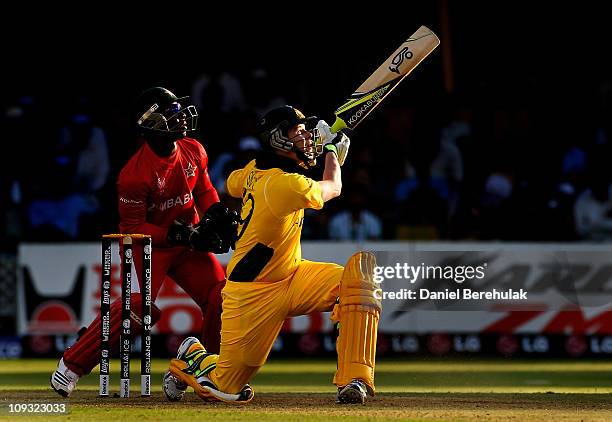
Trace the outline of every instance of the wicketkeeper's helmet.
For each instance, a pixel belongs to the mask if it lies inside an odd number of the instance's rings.
[[[151,135],[164,136],[176,139],[186,136],[187,132],[191,132],[197,129],[197,120],[198,114],[196,108],[190,104],[189,97],[178,97],[166,88],[160,87],[153,87],[143,92],[136,101],[136,123],[140,132],[144,135]]]

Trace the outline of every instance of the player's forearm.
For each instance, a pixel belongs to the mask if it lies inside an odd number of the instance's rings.
[[[201,211],[205,212],[211,205],[220,201],[219,196],[207,173],[205,171],[203,177],[197,182],[193,192],[194,197],[196,204]]]
[[[198,209],[204,212],[209,209],[211,205],[220,201],[217,191],[211,186],[208,190],[197,192],[195,194],[195,198]]]
[[[120,224],[120,229],[122,233],[132,233],[147,234],[152,236],[152,242],[154,246],[164,246],[168,243],[166,243],[167,228],[162,227],[146,222],[138,223],[126,222],[122,221]]]
[[[323,201],[325,202],[340,195],[342,187],[341,174],[341,169],[336,155],[332,153],[328,153],[325,157],[325,164],[322,181],[319,182]]]
[[[130,200],[124,199],[119,201],[119,211],[120,231],[123,233],[132,233],[147,234],[152,236],[152,242],[154,246],[165,245],[166,241],[167,228],[155,225],[146,221],[147,209],[144,201],[137,198]],[[125,198],[123,195],[119,198]]]

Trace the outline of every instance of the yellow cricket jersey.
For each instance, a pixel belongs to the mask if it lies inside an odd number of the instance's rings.
[[[301,260],[301,249],[300,240],[305,208],[321,209],[324,203],[319,185],[316,181],[296,173],[289,173],[277,168],[272,168],[263,170],[257,169],[254,159],[243,168],[232,172],[227,181],[228,192],[232,197],[242,198],[241,218],[243,222],[239,228],[235,251],[227,267],[228,279],[232,281],[261,281],[272,282],[282,280],[295,272]]]

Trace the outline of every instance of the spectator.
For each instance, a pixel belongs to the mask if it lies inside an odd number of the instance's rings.
[[[467,137],[471,135],[471,128],[468,122],[456,120],[442,130],[438,155],[434,158],[430,168],[430,183],[438,192],[442,197],[448,201],[449,211],[451,217],[455,212],[458,200],[459,189],[464,178],[463,161],[461,152],[457,145],[457,140],[462,137]]]
[[[446,235],[448,222],[448,212],[447,203],[441,196],[438,190],[429,183],[423,183],[419,180],[428,180],[417,173],[415,179],[415,183],[409,194],[403,201],[399,201],[396,205],[398,213],[395,236],[400,239],[415,239],[420,240],[425,239],[430,240],[442,238]]]
[[[242,111],[246,108],[246,104],[241,84],[239,80],[228,72],[222,71],[218,72],[204,73],[195,80],[192,86],[192,94],[193,102],[197,109],[206,113],[214,112],[229,113]]]
[[[481,234],[482,238],[487,239],[504,239],[513,234],[511,228],[514,222],[512,210],[513,204],[512,200],[515,187],[512,175],[504,171],[493,171],[486,179],[480,200]]]
[[[254,159],[256,154],[261,148],[260,142],[256,137],[250,136],[245,136],[240,139],[238,143],[238,152],[227,151],[218,156],[214,162],[210,167],[209,174],[212,182],[218,192],[225,193],[225,182],[231,171],[242,167],[247,164],[250,160]]]
[[[575,225],[576,231],[581,238],[585,240],[603,241],[612,239],[612,200],[610,191],[611,187],[608,178],[596,178],[591,184],[591,188],[586,190],[579,195],[574,206]]]
[[[4,130],[4,136],[9,142],[5,142],[4,149],[7,157],[21,157],[26,155],[26,145],[33,145],[38,139],[37,133],[40,123],[37,119],[37,103],[33,97],[26,95],[22,95],[14,102],[7,106],[2,117],[2,126]],[[0,214],[3,224],[0,224],[0,235],[3,247],[7,241],[16,242],[22,235],[22,223],[24,219],[22,194],[24,177],[31,171],[25,166],[18,166],[14,168],[6,165],[1,172],[0,183]]]
[[[353,240],[360,241],[380,239],[382,235],[382,223],[379,217],[370,211],[366,209],[366,198],[364,190],[358,186],[351,188],[347,196],[347,209],[339,212],[330,219],[329,224],[329,238],[335,240]]]
[[[250,73],[245,82],[245,90],[248,102],[258,119],[272,109],[283,106],[286,102],[285,98],[281,95],[277,95],[276,87],[270,78],[267,70],[263,68],[255,68]]]
[[[106,138],[104,130],[96,125],[87,109],[87,99],[80,98],[73,113],[68,118],[64,126],[60,128],[59,134],[51,135],[55,140],[48,151],[41,155],[26,189],[28,198],[27,213],[32,237],[38,240],[72,240],[81,238],[82,219],[99,213],[101,209],[96,193],[106,184],[110,168]]]
[[[193,103],[199,112],[198,123],[201,138],[210,142],[205,145],[211,157],[216,157],[226,151],[228,145],[233,145],[240,135],[240,127],[235,123],[247,107],[240,80],[229,72],[224,70],[217,69],[200,75],[192,84],[192,95]]]

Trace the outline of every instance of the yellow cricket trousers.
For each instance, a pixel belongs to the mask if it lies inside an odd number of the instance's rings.
[[[222,292],[223,304],[220,353],[216,369],[208,375],[221,391],[233,394],[238,393],[252,378],[265,362],[273,344],[279,333],[284,321],[288,317],[332,310],[339,292],[339,286],[344,267],[330,263],[322,263],[303,260],[294,274],[282,280],[274,282],[233,282],[229,280]]]

